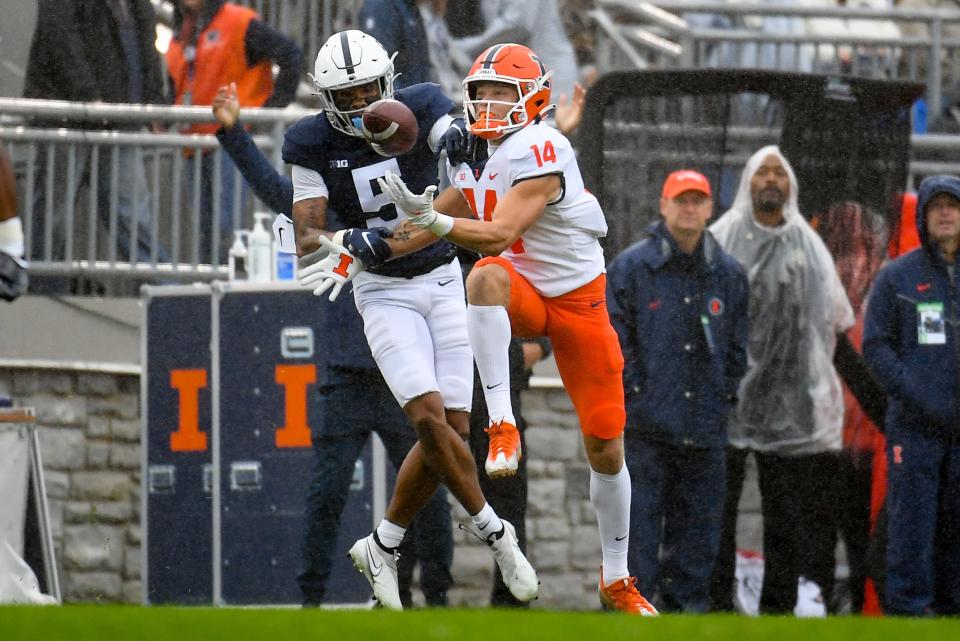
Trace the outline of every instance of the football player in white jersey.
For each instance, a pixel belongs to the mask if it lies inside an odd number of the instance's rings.
[[[286,133],[282,156],[293,165],[293,213],[299,254],[308,265],[299,271],[300,282],[312,286],[318,296],[332,286],[331,301],[347,281],[355,279],[354,298],[363,320],[366,338],[382,375],[417,432],[418,440],[398,472],[395,490],[382,521],[371,535],[357,541],[348,553],[371,584],[376,598],[384,607],[400,609],[395,550],[412,519],[443,482],[471,516],[477,534],[490,546],[508,589],[518,601],[531,601],[539,592],[537,576],[518,546],[514,526],[500,519],[482,494],[472,454],[463,439],[468,434],[473,374],[465,317],[462,277],[453,246],[406,222],[389,200],[373,193],[372,180],[392,169],[422,189],[437,182],[435,151],[452,119],[448,114],[454,104],[433,84],[418,84],[393,92],[393,60],[374,37],[354,29],[332,35],[318,52],[314,81],[325,111],[295,123]],[[363,109],[380,98],[393,98],[406,104],[417,116],[420,134],[413,149],[399,157],[386,157],[365,139],[360,125]],[[354,228],[331,233],[326,228],[327,204]]]
[[[513,43],[492,46],[478,57],[464,82],[464,109],[469,132],[487,142],[489,153],[484,160],[447,166],[451,186],[434,200],[432,187],[420,194],[412,193],[399,176],[387,173],[380,186],[415,225],[447,240],[486,254],[467,276],[467,326],[491,418],[487,473],[493,477],[514,474],[522,452],[510,402],[508,352],[511,334],[523,337],[547,335],[553,344],[558,369],[578,414],[591,471],[590,498],[597,512],[603,556],[598,592],[603,606],[642,615],[656,615],[656,611],[637,590],[627,568],[631,481],[624,463],[623,434],[625,419],[621,350],[605,304],[605,265],[599,240],[608,229],[598,200],[585,189],[572,146],[560,132],[541,121],[551,106],[549,75],[531,49]]]

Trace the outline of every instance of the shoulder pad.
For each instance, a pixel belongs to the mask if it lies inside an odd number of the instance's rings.
[[[285,163],[311,167],[322,159],[325,154],[326,143],[330,127],[326,117],[323,112],[302,118],[289,127],[285,133],[282,148],[282,157]]]
[[[508,151],[508,157],[512,160],[518,160],[534,154],[530,147],[535,145],[541,148],[549,141],[555,152],[565,152],[572,149],[570,142],[564,135],[554,128],[546,125],[530,125],[512,134]]]

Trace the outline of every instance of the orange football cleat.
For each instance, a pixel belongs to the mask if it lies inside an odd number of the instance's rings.
[[[500,421],[491,424],[485,431],[489,436],[489,445],[488,454],[485,464],[485,469],[488,476],[493,479],[502,477],[515,475],[518,469],[519,461],[522,456],[522,450],[519,431],[512,423]]]
[[[605,610],[614,610],[644,616],[659,616],[658,612],[639,592],[635,585],[636,577],[630,577],[617,580],[609,585],[605,585],[601,567],[601,574],[598,592],[601,604]]]

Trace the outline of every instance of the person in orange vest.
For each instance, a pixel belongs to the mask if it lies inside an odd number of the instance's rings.
[[[252,9],[221,0],[177,0],[174,10],[174,33],[166,57],[175,103],[183,105],[211,105],[219,87],[235,82],[241,107],[286,107],[295,97],[302,64],[302,52],[293,40],[262,22]],[[201,241],[199,258],[201,262],[221,262],[226,255],[219,246],[240,223],[241,203],[234,202],[236,171],[228,156],[210,150],[201,154]],[[215,133],[217,123],[200,123],[188,126],[183,133]],[[220,165],[220,196],[218,204],[213,202],[213,181],[217,161]],[[271,74],[274,62],[280,68],[275,82]],[[214,219],[219,220],[220,234],[214,234]]]

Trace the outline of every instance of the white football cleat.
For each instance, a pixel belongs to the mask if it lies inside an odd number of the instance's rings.
[[[486,541],[487,545],[491,548],[505,584],[513,596],[521,602],[527,602],[537,598],[539,589],[539,582],[536,572],[520,549],[514,526],[506,520],[502,520],[503,526],[502,532],[491,535]],[[496,538],[499,533],[500,537]]]
[[[355,542],[348,553],[354,565],[367,579],[373,590],[374,597],[384,608],[396,610],[403,610],[399,592],[395,552],[384,549],[377,541],[374,533]]]

